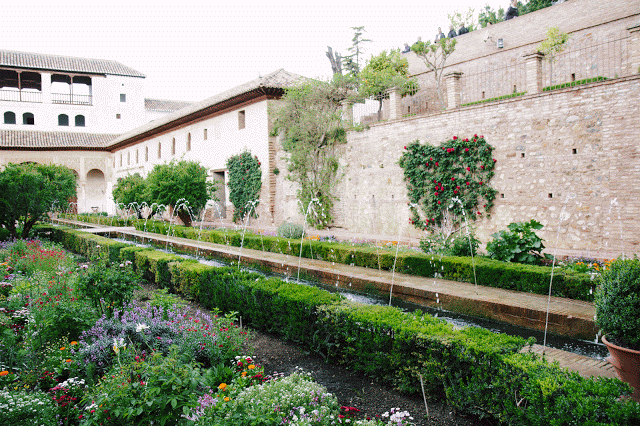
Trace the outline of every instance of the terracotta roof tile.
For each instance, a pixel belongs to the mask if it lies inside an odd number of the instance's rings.
[[[0,130],[0,149],[60,149],[71,148],[102,149],[106,148],[111,140],[115,139],[119,135],[109,134],[94,134],[86,133],[58,132],[15,130]]]
[[[75,72],[91,74],[105,74],[127,76],[145,78],[145,75],[133,69],[118,62],[110,60],[83,58],[54,55],[0,50],[0,67],[9,67],[25,69],[46,70],[50,70],[68,72]]]

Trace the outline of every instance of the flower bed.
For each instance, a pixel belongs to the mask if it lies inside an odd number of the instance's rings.
[[[633,424],[640,421],[640,405],[619,398],[629,392],[629,388],[617,379],[586,379],[550,364],[533,353],[519,353],[527,343],[524,339],[473,328],[457,330],[443,321],[420,313],[405,313],[395,308],[354,304],[322,290],[298,285],[231,268],[219,268],[187,262],[171,262],[168,267],[173,287],[196,299],[204,306],[237,313],[249,324],[297,341],[309,350],[320,353],[329,360],[343,364],[408,392],[417,392],[422,378],[429,395],[444,398],[454,409],[511,424],[521,425],[558,424]],[[82,233],[55,227],[51,235],[58,240],[84,239]]]

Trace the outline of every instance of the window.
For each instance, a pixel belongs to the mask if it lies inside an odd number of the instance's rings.
[[[208,136],[207,133],[207,129],[204,129],[203,139],[206,140],[207,140]]]
[[[68,115],[64,114],[60,114],[59,116],[58,114],[58,125],[61,126],[69,126],[69,119]]]
[[[120,94],[120,102],[126,102],[126,94]]]
[[[116,119],[121,119],[121,114],[116,114]]]
[[[161,142],[159,142],[158,145],[158,159],[162,158],[161,157]]]
[[[76,115],[75,118],[75,126],[78,127],[85,127],[85,117],[82,115]]]
[[[129,151],[127,154],[127,165],[130,165],[131,163],[131,154]]]
[[[191,149],[191,135],[189,132],[187,136],[186,151],[190,151]]]
[[[8,111],[4,113],[4,124],[16,124],[16,116],[14,112]]]
[[[122,152],[119,157],[119,166],[122,167],[123,163],[123,159]]]
[[[139,152],[137,148],[136,150],[135,161],[137,165],[139,162]]]
[[[33,113],[32,113],[27,112],[23,114],[23,125],[34,125],[35,123],[34,117]]]
[[[245,127],[245,111],[243,110],[238,112],[238,129],[244,129]]]
[[[174,155],[175,155],[176,149],[176,143],[175,138],[172,139],[172,143],[171,154]]]
[[[148,162],[149,160],[149,151],[148,147],[149,146],[145,147],[145,162]]]

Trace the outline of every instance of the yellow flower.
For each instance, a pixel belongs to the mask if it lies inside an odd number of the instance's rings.
[[[255,369],[255,365],[252,364],[248,366],[248,369]]]
[[[219,389],[224,391],[226,389],[227,385],[226,383],[221,383],[218,387]]]

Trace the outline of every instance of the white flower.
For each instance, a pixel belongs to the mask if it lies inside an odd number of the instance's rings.
[[[142,332],[143,330],[150,329],[148,328],[150,327],[143,323],[137,323],[136,326],[136,332]]]

